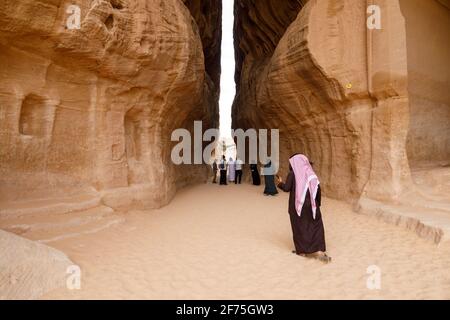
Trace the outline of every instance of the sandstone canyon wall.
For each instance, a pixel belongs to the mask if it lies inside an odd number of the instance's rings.
[[[168,202],[178,188],[195,179],[202,182],[206,172],[204,166],[177,167],[172,164],[170,155],[173,144],[170,140],[172,130],[179,128],[191,129],[194,120],[203,120],[204,127],[216,127],[218,120],[218,110],[220,63],[221,1],[209,1],[206,8],[194,0],[72,0],[3,0],[0,5],[0,202],[4,208],[18,201],[78,197],[95,202],[100,200],[113,207],[134,204],[149,207],[157,207]],[[68,5],[78,5],[81,10],[81,29],[69,30],[66,26]]]
[[[402,12],[405,17],[408,54],[408,83],[410,107],[410,128],[407,143],[407,150],[411,166],[418,166],[437,163],[450,164],[450,68],[449,64],[450,54],[450,1],[444,1],[400,0]]]
[[[269,128],[280,129],[281,173],[286,174],[288,157],[295,152],[305,153],[314,162],[327,195],[350,201],[365,197],[382,201],[394,201],[415,188],[411,178],[408,156],[413,159],[438,157],[449,160],[448,127],[449,119],[448,88],[449,62],[445,60],[449,42],[443,39],[448,33],[448,9],[436,1],[426,7],[427,11],[419,10],[424,1],[347,0],[271,1],[238,0],[235,4],[235,41],[237,61],[236,79],[238,92],[233,108],[233,128]],[[367,7],[373,3],[381,8],[382,30],[370,30],[366,27]],[[417,14],[427,29],[416,35],[416,18]],[[426,34],[436,34],[430,47],[424,43]],[[428,127],[437,125],[439,131],[423,133]],[[437,61],[421,62],[427,54]],[[434,16],[439,20],[436,26],[430,23]],[[428,122],[426,126],[421,126],[422,121]],[[420,113],[429,113],[423,118]],[[427,100],[425,105],[421,99]]]

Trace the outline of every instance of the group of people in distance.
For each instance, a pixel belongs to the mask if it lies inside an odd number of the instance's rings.
[[[277,187],[282,191],[290,193],[288,210],[293,234],[293,240],[295,247],[292,253],[305,257],[312,257],[326,263],[331,262],[331,258],[326,254],[325,235],[321,211],[321,193],[320,182],[311,165],[313,165],[305,155],[299,154],[294,154],[289,160],[289,171],[285,183],[279,176],[274,174],[271,169],[272,165],[270,161],[263,166],[265,185],[264,194],[274,196],[278,193]],[[220,173],[220,185],[227,185],[227,170],[228,172],[228,180],[237,184],[241,184],[243,172],[243,161],[238,158],[234,161],[231,157],[227,163],[224,155],[219,163],[215,161],[213,165],[214,178],[213,183],[217,183],[216,178],[218,170]],[[261,185],[260,175],[257,164],[250,164],[253,185]]]
[[[212,166],[213,168],[213,183],[216,184],[217,182],[217,172],[220,171],[220,178],[219,185],[227,185],[228,181],[237,184],[242,184],[243,168],[244,162],[238,158],[234,161],[231,157],[227,163],[225,156],[223,156],[220,162],[214,161]]]
[[[227,162],[224,155],[220,161],[221,162],[214,161],[212,165],[213,171],[213,183],[216,184],[217,182],[217,173],[220,172],[219,185],[226,185],[230,182],[234,182],[236,184],[242,184],[243,170],[244,162],[239,158],[234,159],[230,157]],[[264,175],[265,179],[265,187],[264,194],[273,196],[279,193],[275,184],[275,176],[267,173]],[[253,185],[257,186],[261,185],[261,180],[260,175],[257,164],[250,164],[250,168],[252,179]],[[264,167],[265,170],[271,167],[271,162],[269,161]]]

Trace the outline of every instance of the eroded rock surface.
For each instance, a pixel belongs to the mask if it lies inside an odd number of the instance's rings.
[[[67,281],[72,272],[77,272],[76,265],[62,252],[44,245],[15,235],[4,231],[0,230],[0,300],[9,299],[35,299],[52,290],[63,287],[66,288]]]
[[[71,1],[59,0],[7,0],[0,3],[0,200],[3,206],[18,201],[83,194],[102,195],[104,203],[114,207],[135,204],[156,207],[167,203],[178,188],[193,180],[202,182],[206,172],[204,166],[175,167],[170,160],[172,130],[179,128],[191,129],[194,120],[202,120],[205,128],[216,126],[218,117],[220,43],[219,35],[221,9],[219,1],[209,2],[207,11],[196,8],[196,1],[158,0]],[[67,29],[66,23],[71,13],[66,11],[70,5],[78,5],[81,10],[81,29]]]
[[[443,57],[448,51],[448,40],[449,10],[437,1],[385,1],[333,0],[285,1],[275,4],[269,0],[260,1],[240,0],[236,2],[236,46],[238,59],[236,76],[239,90],[233,109],[233,127],[280,129],[282,173],[287,170],[287,158],[296,151],[307,154],[315,164],[327,195],[352,201],[364,197],[384,201],[396,201],[415,188],[410,172],[410,160],[450,160],[448,139],[449,109],[448,93],[443,88],[449,86],[449,63]],[[368,4],[378,5],[381,10],[382,30],[369,30],[366,26]],[[424,46],[426,34],[436,34],[431,47]],[[422,27],[415,24],[418,18],[424,29],[417,33]],[[425,25],[425,21],[437,22]]]

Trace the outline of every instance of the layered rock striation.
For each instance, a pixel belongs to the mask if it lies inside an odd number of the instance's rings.
[[[73,0],[7,0],[0,3],[0,200],[3,208],[20,201],[75,196],[86,194],[101,198],[108,206],[117,207],[135,204],[147,207],[157,207],[168,202],[178,188],[192,181],[204,180],[205,166],[175,167],[171,160],[171,132],[178,128],[191,129],[194,120],[202,120],[205,128],[217,126],[219,101],[221,6],[220,1],[209,1],[206,6],[199,5],[201,1],[157,0]],[[80,9],[80,28],[73,28],[67,23],[75,13],[73,4]]]
[[[310,157],[320,175],[325,193],[329,196],[352,201],[364,198],[393,202],[416,189],[411,175],[410,164],[419,161],[450,161],[448,139],[449,109],[448,91],[449,79],[448,46],[449,9],[437,1],[368,1],[354,0],[264,1],[238,0],[235,4],[235,39],[237,62],[236,79],[238,92],[233,109],[233,128],[279,128],[282,174],[287,170],[287,160],[292,153],[301,152]],[[378,30],[366,27],[368,5],[375,5],[380,8],[382,28]],[[426,35],[435,34],[430,46],[424,45]]]

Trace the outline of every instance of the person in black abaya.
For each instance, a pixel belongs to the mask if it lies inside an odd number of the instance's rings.
[[[215,159],[212,165],[213,175],[213,183],[216,184],[217,182],[217,177],[218,167],[217,162]]]
[[[275,180],[274,171],[272,167],[272,162],[270,161],[265,165],[264,166],[264,175],[265,185],[264,194],[274,196],[278,194],[278,192],[277,188],[275,184]]]
[[[225,156],[224,155],[221,161],[219,166],[220,172],[220,185],[227,185],[227,165]]]
[[[294,252],[298,255],[316,258],[326,263],[330,262],[331,258],[326,253],[325,234],[320,207],[321,205],[321,192],[319,179],[313,170],[309,161],[306,156],[298,154],[290,158],[290,170],[285,183],[278,177],[279,182],[277,187],[286,192],[290,192],[289,203],[289,212],[292,229],[295,248]]]
[[[250,168],[252,176],[253,185],[259,186],[261,183],[260,177],[257,164],[250,164]]]

